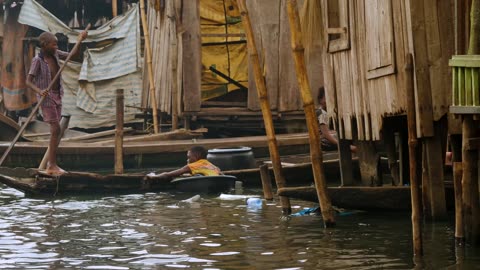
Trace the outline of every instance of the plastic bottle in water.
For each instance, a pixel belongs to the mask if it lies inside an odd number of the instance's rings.
[[[262,199],[257,197],[251,197],[247,199],[247,207],[252,208],[261,208],[263,204]]]

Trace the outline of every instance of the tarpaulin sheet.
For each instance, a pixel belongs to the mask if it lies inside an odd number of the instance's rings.
[[[201,0],[200,7],[202,42],[202,100],[206,100],[223,95],[239,88],[208,69],[212,66],[219,71],[248,88],[248,70],[247,47],[244,37],[236,37],[213,36],[211,35],[236,34],[244,34],[244,30],[236,1],[230,0]]]

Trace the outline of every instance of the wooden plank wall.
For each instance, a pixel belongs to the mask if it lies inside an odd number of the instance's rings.
[[[412,0],[407,2],[407,12],[412,31],[410,33],[410,50],[414,52],[415,71],[416,75],[417,113],[417,135],[420,137],[433,136],[434,134],[432,121],[437,121],[448,112],[448,107],[451,103],[451,72],[448,62],[454,52],[454,1],[437,1],[433,0],[419,1]],[[424,113],[421,114],[417,112],[428,112],[431,111],[431,115]]]
[[[289,111],[303,111],[303,105],[301,99],[295,72],[290,39],[290,32],[286,6],[286,0],[255,0],[247,2],[247,6],[254,30],[255,34],[257,49],[259,53],[261,62],[264,66],[264,71],[271,109],[282,112]],[[260,108],[252,72],[249,72],[249,84],[248,109],[253,110],[259,110]],[[312,89],[318,89],[323,83],[322,73],[318,72],[321,59],[316,55],[318,62],[311,62],[308,69],[311,74],[317,73],[317,77],[310,79],[312,83]],[[304,1],[299,1],[300,8]]]
[[[173,78],[172,69],[172,61],[177,60],[179,77],[182,75],[182,58],[176,59],[182,55],[182,46],[178,46],[178,56],[171,56],[172,50],[171,45],[173,36],[177,39],[176,24],[177,12],[182,11],[174,5],[178,4],[181,8],[181,2],[170,0],[165,2],[164,9],[156,10],[150,1],[147,11],[147,20],[150,37],[152,52],[152,64],[155,87],[155,91],[157,103],[157,109],[162,112],[172,113],[172,94],[173,80],[178,80],[178,78]],[[145,58],[144,65],[143,87],[142,98],[142,107],[146,108],[151,106],[151,102],[149,90],[149,85],[147,63]],[[181,103],[180,99],[174,102]],[[182,44],[179,40],[176,44]]]
[[[252,26],[255,36],[255,41],[257,46],[257,50],[259,54],[260,62],[264,67],[264,75],[271,109],[276,111],[278,102],[279,76],[279,35],[280,27],[279,23],[281,2],[277,0],[254,0],[252,1],[247,1],[247,8],[252,22]],[[249,61],[249,80],[248,103],[247,107],[251,110],[260,110],[260,108],[251,61]]]
[[[431,136],[433,132],[433,121],[438,119],[448,111],[450,88],[447,60],[450,58],[453,41],[453,27],[453,23],[449,20],[453,14],[452,0],[439,2],[432,0],[417,2],[413,14],[409,5],[416,1],[372,0],[349,1],[349,24],[351,49],[326,54],[324,58],[324,71],[328,110],[331,115],[339,120],[338,132],[341,138],[352,139],[356,133],[359,140],[380,140],[384,117],[404,114],[406,110],[405,82],[405,56],[408,52],[417,51],[416,61],[417,99],[419,103],[417,110],[419,130],[419,136]],[[389,53],[390,48],[367,41],[367,32],[372,35],[372,29],[367,29],[367,21],[365,16],[373,16],[367,11],[372,5],[380,6],[380,14],[372,19],[378,20],[384,27],[376,29],[384,36],[392,35],[393,39],[390,54],[394,69],[392,74],[387,72],[383,75],[369,69],[387,64],[380,62],[372,62],[372,55],[376,59],[389,59],[384,55]],[[385,27],[386,19],[391,20],[391,27]],[[412,28],[412,17],[420,17],[414,21],[414,28]],[[384,56],[376,58],[375,51]],[[432,67],[427,64],[434,59]],[[322,5],[326,6],[327,0],[323,0]],[[352,126],[352,120],[356,120],[356,125]],[[328,11],[324,10],[324,19]],[[445,18],[445,22],[441,22],[440,18]],[[415,29],[414,35],[410,29]],[[387,38],[383,42],[389,43]],[[389,8],[391,14],[387,14]],[[389,17],[383,17],[386,13]]]

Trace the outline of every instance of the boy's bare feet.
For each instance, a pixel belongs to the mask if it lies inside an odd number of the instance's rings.
[[[67,172],[66,171],[62,169],[57,165],[56,164],[54,165],[47,165],[46,173],[53,176],[58,176],[63,174]]]

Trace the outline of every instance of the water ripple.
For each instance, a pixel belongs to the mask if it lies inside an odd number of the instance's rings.
[[[409,214],[362,214],[340,217],[336,228],[325,230],[320,216],[309,216],[280,219],[281,209],[273,202],[252,211],[247,208],[243,200],[225,200],[204,196],[194,204],[178,202],[191,198],[193,194],[154,193],[113,196],[82,196],[49,200],[25,198],[23,194],[11,189],[0,189],[0,268],[9,269],[43,268],[122,269],[181,268],[204,269],[392,269],[412,269],[410,219]],[[426,238],[426,252],[432,259],[425,263],[435,269],[455,264],[454,248],[451,239],[454,232],[450,224],[436,227]],[[471,251],[465,264],[480,261],[480,255],[478,251]],[[308,203],[292,201],[294,212],[309,207]]]

